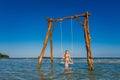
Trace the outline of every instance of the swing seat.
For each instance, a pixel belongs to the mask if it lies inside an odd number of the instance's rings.
[[[73,62],[69,62],[69,64],[75,64]],[[60,62],[61,64],[65,64],[65,62]]]
[[[70,61],[69,64],[74,64],[74,62],[72,61]],[[65,64],[65,62],[63,61],[60,62],[61,64]]]

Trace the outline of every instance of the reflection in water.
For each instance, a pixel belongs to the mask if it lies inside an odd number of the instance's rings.
[[[54,78],[54,64],[51,64],[51,66],[49,65],[50,66],[49,70],[41,69],[43,68],[38,68],[38,72],[39,72],[38,76],[38,80],[44,80],[48,79],[53,80]]]
[[[62,65],[62,68],[61,69],[57,67],[54,67],[54,64],[49,64],[48,66],[47,64],[45,68],[45,66],[38,69],[38,74],[39,72],[38,76],[38,80],[49,80],[60,79],[65,80],[69,80],[73,79],[71,80],[81,79],[94,80],[94,76],[92,72],[93,71],[89,71],[85,70],[87,71],[82,71],[82,70],[79,72],[75,70],[78,70],[73,68],[65,69]],[[55,71],[55,75],[54,73]]]
[[[94,80],[94,76],[92,72],[93,71],[89,71],[88,73],[89,77],[89,80]]]
[[[70,69],[65,69],[64,72],[63,79],[68,80],[70,80],[72,73],[72,69],[68,68]]]

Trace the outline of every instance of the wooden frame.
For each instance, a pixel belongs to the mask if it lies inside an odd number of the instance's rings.
[[[44,42],[42,50],[38,61],[38,68],[40,68],[40,65],[42,61],[43,55],[44,57],[44,52],[45,52],[48,40],[50,40],[50,58],[52,63],[55,61],[53,59],[52,48],[53,50],[52,45],[52,34],[54,30],[54,26],[52,30],[51,31],[52,22],[56,23],[57,22],[69,19],[77,18],[76,19],[80,24],[83,28],[84,30],[84,36],[86,45],[87,57],[88,69],[90,70],[94,70],[93,63],[92,53],[90,47],[90,35],[88,25],[88,16],[89,16],[91,15],[87,12],[88,13],[76,15],[67,17],[54,19],[50,18],[47,19],[48,24],[48,28]],[[80,17],[84,17],[84,22],[81,22],[79,18]]]

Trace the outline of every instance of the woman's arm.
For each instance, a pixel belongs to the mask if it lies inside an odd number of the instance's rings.
[[[69,61],[71,62],[72,61],[70,55],[69,56]]]

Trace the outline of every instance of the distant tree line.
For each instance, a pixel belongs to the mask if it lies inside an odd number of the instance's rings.
[[[0,53],[0,58],[9,58],[9,56],[5,54]]]

